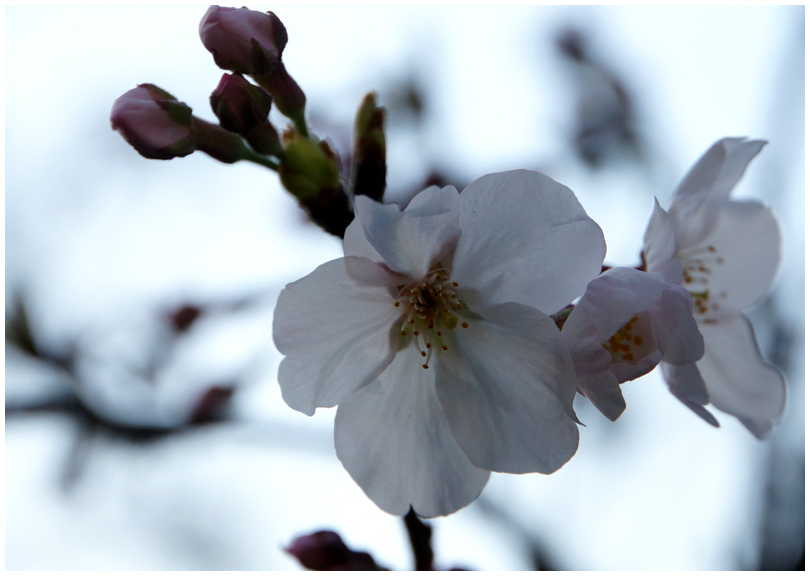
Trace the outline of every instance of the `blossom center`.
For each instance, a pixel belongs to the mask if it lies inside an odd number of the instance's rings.
[[[459,314],[465,307],[455,291],[459,284],[450,280],[445,270],[437,267],[421,280],[402,286],[394,302],[394,306],[402,309],[402,323],[400,327],[400,337],[411,338],[420,355],[424,360],[423,368],[427,369],[434,350],[447,350],[448,346],[445,341],[446,331],[451,331],[459,325]],[[460,326],[466,329],[470,325],[465,321],[461,321]]]
[[[606,342],[602,346],[612,355],[612,363],[626,363],[634,365],[654,351],[655,347],[652,336],[651,322],[649,314],[645,313],[640,316],[635,315]]]
[[[683,266],[683,277],[684,287],[691,293],[693,300],[693,313],[698,321],[709,324],[717,322],[710,314],[719,310],[718,301],[728,297],[727,292],[713,293],[710,289],[712,271],[718,266],[722,266],[725,262],[722,256],[717,255],[715,246],[709,245],[690,250],[682,251],[677,255]]]

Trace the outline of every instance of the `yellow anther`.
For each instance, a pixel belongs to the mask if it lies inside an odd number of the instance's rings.
[[[423,367],[427,369],[435,346],[444,350],[449,350],[442,339],[442,330],[453,330],[460,321],[456,311],[464,309],[462,300],[453,290],[459,284],[450,281],[445,271],[439,265],[421,280],[400,287],[393,306],[402,309],[400,332],[401,336],[414,335],[413,343],[425,361]],[[462,327],[467,328],[468,324],[464,322]]]

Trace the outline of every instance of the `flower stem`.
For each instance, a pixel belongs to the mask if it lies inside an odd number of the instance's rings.
[[[431,545],[431,540],[432,528],[421,521],[412,508],[408,512],[403,518],[409,537],[414,557],[414,569],[417,571],[429,571],[433,570],[433,559],[434,555]]]
[[[254,152],[248,148],[243,154],[243,159],[252,162],[262,165],[272,170],[277,172],[279,168],[279,164],[267,157]]]

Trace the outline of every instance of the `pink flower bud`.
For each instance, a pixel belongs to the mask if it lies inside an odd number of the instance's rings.
[[[221,68],[244,74],[268,73],[273,71],[280,62],[282,53],[287,41],[286,29],[280,20],[271,12],[264,13],[243,8],[225,8],[211,5],[200,22],[199,31],[203,45],[213,54],[216,64]]]
[[[118,98],[113,105],[110,118],[112,128],[120,133],[124,139],[144,157],[152,159],[169,159],[188,155],[195,151],[195,142],[192,130],[191,108],[160,88],[150,84],[142,84]]]
[[[270,95],[263,89],[250,83],[240,74],[226,74],[222,76],[220,83],[211,95],[210,100],[212,108],[219,120],[222,127],[232,132],[245,135],[253,129],[267,122],[271,107],[272,100]]]
[[[337,533],[330,531],[320,531],[309,535],[296,538],[286,551],[297,558],[303,566],[312,570],[327,571],[338,571],[381,570],[370,554],[363,552],[356,552],[348,548]]]

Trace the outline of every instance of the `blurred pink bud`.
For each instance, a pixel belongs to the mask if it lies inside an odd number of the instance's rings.
[[[370,554],[363,552],[356,552],[349,549],[338,534],[332,531],[320,531],[309,535],[296,538],[286,551],[297,558],[302,565],[310,570],[331,571],[338,571],[381,570]]]
[[[284,25],[272,12],[265,13],[242,8],[226,8],[211,5],[200,22],[199,33],[203,44],[212,54],[217,65],[221,68],[244,74],[268,73],[273,71],[279,64],[283,50],[287,42],[287,34]]]
[[[222,76],[220,83],[211,95],[210,102],[213,110],[220,121],[221,126],[229,131],[244,135],[253,129],[267,122],[271,107],[272,100],[270,95],[263,89],[250,83],[240,74],[226,74]]]
[[[191,108],[179,101],[167,92],[151,84],[142,84],[118,98],[113,105],[110,118],[112,128],[120,133],[124,139],[144,157],[152,159],[169,159],[188,155],[195,151],[195,142],[192,130]]]

